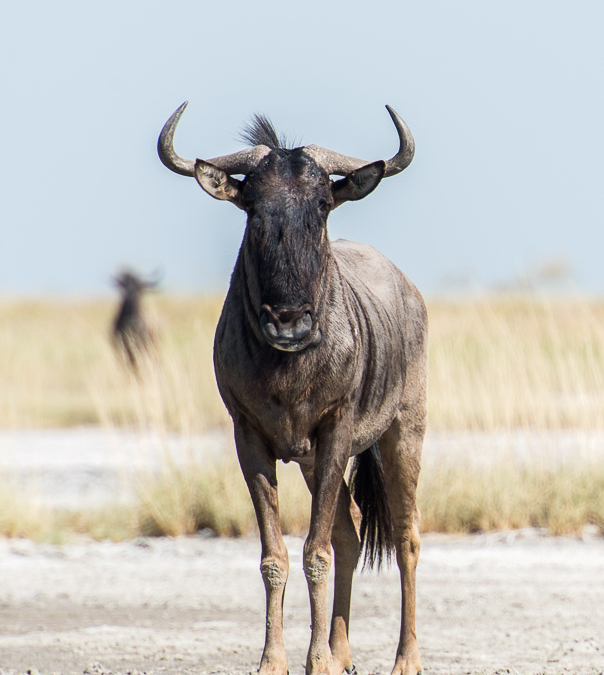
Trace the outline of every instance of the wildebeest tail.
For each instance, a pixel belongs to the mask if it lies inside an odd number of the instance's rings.
[[[361,545],[364,549],[364,557],[363,568],[367,567],[379,569],[383,562],[389,563],[394,550],[393,522],[387,498],[385,476],[378,444],[375,444],[355,457],[353,461],[349,482],[351,493],[361,512],[361,525],[360,529]]]

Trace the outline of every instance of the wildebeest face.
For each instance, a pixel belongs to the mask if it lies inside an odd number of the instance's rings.
[[[329,244],[326,231],[327,214],[334,205],[329,177],[313,160],[299,149],[291,151],[276,150],[270,153],[246,178],[242,185],[242,204],[248,215],[243,247],[244,260],[249,287],[258,304],[257,310],[263,335],[270,345],[283,351],[297,351],[320,341],[320,329],[317,317],[317,306],[320,286],[329,252]]]

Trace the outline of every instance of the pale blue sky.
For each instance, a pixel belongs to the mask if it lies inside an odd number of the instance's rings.
[[[389,157],[397,150],[396,133],[383,104],[389,103],[404,117],[416,137],[416,157],[405,173],[387,180],[364,201],[339,208],[330,219],[331,236],[369,242],[390,256],[427,295],[444,290],[448,280],[461,278],[485,289],[508,282],[554,259],[570,266],[574,288],[604,296],[604,86],[604,4],[596,0],[558,1],[547,0],[384,2],[236,2],[109,0],[101,3],[24,1],[2,8],[0,25],[2,153],[0,215],[3,234],[0,250],[0,294],[59,295],[112,293],[107,278],[123,264],[147,273],[161,267],[167,291],[201,291],[226,289],[244,227],[244,215],[232,205],[213,201],[191,180],[172,174],[156,159],[156,138],[165,120],[184,99],[191,101],[177,133],[175,147],[184,157],[213,156],[237,150],[239,130],[255,111],[269,115],[280,130],[305,144],[314,143],[369,160]]]

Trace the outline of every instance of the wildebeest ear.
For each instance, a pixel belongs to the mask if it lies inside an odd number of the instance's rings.
[[[352,172],[342,179],[336,181],[332,184],[332,188],[334,201],[334,208],[347,201],[353,201],[361,199],[365,197],[375,189],[383,177],[385,172],[385,162],[381,160],[362,167]]]
[[[203,160],[197,159],[195,163],[195,177],[200,186],[211,196],[217,199],[230,201],[243,210],[242,197],[241,181],[232,177],[223,170]]]

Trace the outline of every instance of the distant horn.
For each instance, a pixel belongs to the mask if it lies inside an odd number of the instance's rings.
[[[401,172],[409,165],[414,155],[415,145],[411,132],[404,121],[390,106],[385,105],[396,127],[399,138],[399,149],[396,155],[386,161],[385,177],[391,176]],[[305,151],[325,170],[330,174],[344,176],[371,162],[340,154],[315,145],[305,147]]]
[[[177,155],[173,146],[173,138],[176,127],[188,103],[186,100],[172,115],[165,124],[159,136],[157,148],[160,159],[167,168],[178,174],[191,177],[195,175],[195,162],[191,160],[186,160]],[[261,159],[270,152],[270,147],[259,145],[228,155],[214,158],[205,161],[225,171],[229,174],[246,174],[258,165]]]
[[[162,280],[165,275],[160,267],[156,268],[144,282],[146,288],[153,289],[158,287]]]

